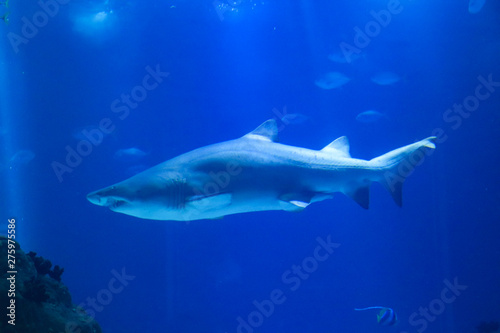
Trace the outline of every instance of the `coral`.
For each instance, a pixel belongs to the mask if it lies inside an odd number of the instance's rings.
[[[65,270],[57,265],[51,270],[52,265],[51,261],[44,258],[40,256],[37,256],[36,252],[31,251],[26,255],[30,258],[31,258],[34,264],[36,269],[39,274],[44,275],[48,274],[49,276],[57,281],[61,281],[61,276],[64,271]]]
[[[55,266],[54,266],[53,270],[48,272],[48,274],[49,276],[57,281],[61,281],[61,276],[64,271],[64,268],[62,268],[57,265]]]
[[[100,326],[94,319],[82,312],[76,311],[77,306],[73,303],[68,289],[60,280],[63,269],[57,265],[51,270],[52,265],[49,261],[39,256],[34,252],[24,253],[19,244],[14,241],[16,252],[15,297],[9,297],[15,304],[15,310],[11,310],[9,315],[0,316],[0,333],[7,333],[74,332],[85,333],[102,333]],[[7,259],[8,247],[8,239],[0,234],[0,290],[9,290],[11,286],[10,276]],[[15,319],[15,326],[7,321]],[[6,298],[2,293],[2,297]]]

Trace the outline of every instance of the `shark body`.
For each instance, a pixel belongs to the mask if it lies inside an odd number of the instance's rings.
[[[278,129],[275,120],[268,120],[253,131],[240,138],[199,148],[162,163],[119,183],[88,194],[87,199],[94,204],[107,207],[113,211],[146,219],[183,221],[218,218],[231,214],[270,210],[300,211],[312,203],[330,198],[337,192],[342,192],[353,199],[364,208],[369,207],[369,187],[372,181],[379,181],[387,188],[398,206],[402,203],[402,183],[416,165],[422,163],[427,151],[434,148],[435,137],[431,137],[395,150],[371,160],[354,159],[349,154],[349,145],[346,137],[340,137],[321,150],[315,150],[285,145],[278,143]]]

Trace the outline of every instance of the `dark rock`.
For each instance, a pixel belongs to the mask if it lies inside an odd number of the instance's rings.
[[[48,260],[37,256],[35,252],[24,253],[16,241],[15,246],[15,268],[17,272],[15,276],[15,298],[0,297],[0,307],[5,311],[11,299],[15,299],[15,327],[7,322],[11,319],[4,312],[0,317],[0,333],[32,333],[49,332],[58,333],[63,332],[96,333],[103,333],[98,323],[81,309],[74,305],[71,300],[71,296],[66,286],[59,281],[63,270],[57,265],[50,271],[51,264]],[[8,241],[6,237],[0,235],[0,291],[9,290],[11,285],[7,279],[10,275],[7,258],[8,248]]]
[[[45,302],[49,299],[49,295],[46,292],[46,288],[43,282],[38,278],[32,277],[30,280],[25,282],[22,296],[37,303]]]

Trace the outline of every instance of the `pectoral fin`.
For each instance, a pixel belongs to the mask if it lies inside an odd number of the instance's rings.
[[[310,193],[306,192],[307,193],[290,193],[284,194],[279,197],[280,203],[283,210],[295,212],[301,211],[307,207],[311,202],[312,198],[314,197],[314,193]]]
[[[299,212],[306,208],[310,203],[301,201],[295,200],[286,201],[280,200],[280,204],[283,210],[288,211],[295,212]]]
[[[279,197],[280,203],[283,210],[295,212],[300,212],[312,203],[332,198],[332,194],[328,193],[324,193],[309,191],[306,191],[298,193],[288,193],[284,194]]]

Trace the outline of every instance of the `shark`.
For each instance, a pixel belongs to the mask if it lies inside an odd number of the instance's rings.
[[[350,156],[348,139],[343,135],[320,150],[316,150],[286,145],[279,142],[277,120],[270,119],[249,133],[239,138],[202,147],[175,157],[120,182],[88,194],[87,199],[93,204],[105,207],[114,212],[121,213],[144,219],[185,221],[222,218],[227,215],[272,210],[301,211],[313,203],[332,198],[333,194],[340,192],[348,196],[365,209],[369,209],[369,189],[372,182],[379,182],[387,189],[398,206],[402,206],[402,185],[405,180],[430,154],[435,148],[436,137],[430,137],[397,149],[369,160],[357,159]]]

